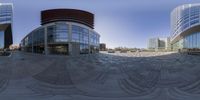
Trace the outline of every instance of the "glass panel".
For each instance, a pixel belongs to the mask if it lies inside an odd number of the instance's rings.
[[[200,32],[198,32],[197,35],[197,45],[199,49],[200,47]]]
[[[80,54],[88,54],[89,52],[89,45],[87,44],[82,44],[81,42],[80,47]]]
[[[80,27],[78,26],[72,25],[72,42],[80,42]]]
[[[63,22],[59,22],[57,23],[55,24],[57,25],[52,25],[47,27],[47,36],[48,48],[49,54],[54,54],[67,55],[68,53],[68,43],[69,37],[68,39],[69,31],[69,25]]]
[[[189,37],[187,35],[186,39],[186,43],[188,49],[189,47]]]
[[[37,30],[33,32],[32,31],[33,39],[33,52],[38,53],[43,53],[44,55],[44,29],[41,29]]]
[[[67,24],[63,23],[57,23],[56,25],[48,26],[47,29],[47,37],[48,35],[47,39],[48,43],[63,42],[67,42],[68,41],[68,37],[69,29]]]
[[[4,32],[2,31],[0,31],[0,49],[3,49],[4,47]]]
[[[88,54],[89,52],[89,30],[83,27],[78,26],[74,25],[72,25],[72,42],[76,42],[80,43],[80,54]]]
[[[193,35],[193,48],[197,48],[197,33],[196,33],[194,34]]]
[[[192,42],[192,35],[190,35],[189,38],[190,38],[189,41],[190,48],[192,48],[193,47]]]
[[[0,23],[11,23],[12,11],[12,6],[10,5],[1,5],[0,8]]]
[[[199,23],[199,20],[194,20],[190,22],[190,25],[193,25]]]
[[[49,46],[48,44],[48,49],[50,54],[63,55],[67,55],[68,53],[68,44],[50,44]]]
[[[55,38],[54,38],[56,42],[67,42],[68,40],[68,25],[64,23],[57,23],[56,26],[56,33]]]

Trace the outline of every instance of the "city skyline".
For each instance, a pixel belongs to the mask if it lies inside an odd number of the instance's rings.
[[[46,0],[40,1],[40,3],[30,0],[17,0],[19,1],[11,0],[4,0],[0,3],[13,3],[14,7],[13,32],[14,38],[14,44],[20,43],[21,39],[28,34],[32,30],[41,24],[36,20],[40,20],[40,10],[59,8],[65,8],[80,9],[84,10],[89,11],[95,14],[95,31],[99,32],[101,36],[101,42],[107,44],[107,46],[111,48],[121,46],[131,47],[146,48],[147,44],[148,38],[155,37],[165,37],[170,35],[170,14],[173,9],[178,6],[183,4],[190,3],[195,3],[199,2],[196,0],[186,1],[188,0],[176,1],[169,0],[165,1],[154,0],[154,2],[150,1],[146,1],[142,0],[138,1],[128,0],[125,3],[123,0],[115,1],[110,1],[110,5],[106,5],[107,1],[104,0],[100,1],[85,0],[87,1],[75,0],[77,1],[71,0],[66,1],[64,0],[50,1]],[[45,3],[48,2],[48,5]]]
[[[200,18],[200,2],[196,0],[179,0],[174,1],[170,0],[117,0],[98,0],[32,0],[1,0],[0,5],[0,97],[4,100],[98,100],[161,100],[165,99],[170,100],[199,100],[200,98]]]

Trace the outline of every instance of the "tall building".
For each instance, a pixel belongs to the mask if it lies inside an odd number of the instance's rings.
[[[170,50],[170,38],[168,37],[166,38],[150,38],[148,42],[148,49],[151,50],[159,51],[160,50]]]
[[[13,13],[12,15],[13,9],[13,8],[12,4],[8,3],[0,3],[0,48],[1,50],[6,48],[10,48],[8,47],[13,43],[12,34],[12,21]]]
[[[59,55],[57,54],[66,55],[76,55],[81,54],[98,53],[99,51],[99,43],[100,35],[96,32],[94,30],[94,15],[91,13],[86,11],[71,9],[53,9],[49,10],[46,10],[41,12],[41,26],[31,32],[26,36],[24,38],[21,42],[20,46],[22,51],[36,53],[46,54],[46,55],[50,54],[54,54]]]
[[[159,39],[157,38],[150,38],[148,42],[148,49],[153,50],[157,49],[158,47]]]
[[[171,13],[171,39],[172,49],[174,50],[189,49],[200,48],[200,4],[186,4],[184,5],[178,6],[178,7],[174,9]]]

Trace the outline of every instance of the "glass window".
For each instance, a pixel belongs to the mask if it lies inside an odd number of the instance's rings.
[[[80,42],[85,44],[89,44],[89,30],[84,28],[81,28],[80,33]]]
[[[80,42],[80,27],[78,26],[72,25],[72,41],[75,42]]]
[[[193,48],[196,48],[197,47],[196,43],[197,45],[196,33],[194,33],[193,35],[192,33],[193,41]]]
[[[56,26],[56,34],[54,34],[55,38],[54,38],[56,42],[67,42],[68,40],[68,32],[69,34],[68,29],[68,25],[64,23],[57,23]]]
[[[187,36],[187,42],[186,40],[187,44],[187,48],[190,48],[190,43],[189,45],[190,39],[189,41],[189,36]]]
[[[99,48],[99,40],[100,36],[95,32],[92,32],[91,30],[90,34],[91,32],[90,37],[90,44],[96,47],[98,46]]]
[[[190,25],[193,25],[199,23],[199,20],[194,20],[190,22]]]
[[[75,42],[79,42],[85,44],[89,44],[89,30],[85,28],[79,26],[73,25],[72,26],[72,41]]]
[[[186,37],[184,37],[183,41],[184,39],[183,44],[184,48],[186,48]]]
[[[47,27],[47,39],[48,43],[63,42],[67,42],[68,41],[68,37],[69,29],[67,24],[63,23],[56,23],[56,25],[52,25]]]
[[[188,48],[192,48],[190,46],[190,36],[188,36]]]
[[[2,31],[0,31],[0,49],[3,49],[4,47],[4,32]]]
[[[200,32],[198,32],[197,35],[197,47],[200,48]]]
[[[10,5],[1,5],[0,8],[0,22],[3,23],[11,23],[12,10],[12,6]]]
[[[68,55],[68,44],[49,44],[48,47],[49,54],[63,55]]]
[[[90,45],[81,43],[80,46],[80,54],[88,54],[89,52],[89,46]]]
[[[190,17],[190,20],[199,19],[199,15],[195,15],[195,16]]]
[[[44,28],[42,28],[37,30],[33,32],[32,31],[33,41],[33,52],[38,53],[43,53],[44,55]]]

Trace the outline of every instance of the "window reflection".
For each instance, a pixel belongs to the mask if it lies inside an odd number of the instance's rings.
[[[0,23],[11,23],[12,11],[12,6],[10,5],[1,5],[0,8]]]
[[[172,32],[172,37],[174,37],[181,33],[182,32],[190,27],[192,27],[192,26],[200,24],[200,6],[192,6],[190,7],[186,7],[181,9],[177,9],[177,11],[175,11],[171,17],[172,17],[172,25],[171,25],[173,33]],[[191,45],[193,45],[192,43]]]
[[[185,37],[184,40],[184,48],[200,48],[200,32],[196,32],[198,33],[194,33]]]
[[[32,33],[33,39],[33,52],[38,53],[43,53],[44,55],[44,28],[37,30]]]
[[[72,25],[72,42],[80,42],[80,27],[78,26]]]
[[[97,52],[99,47],[99,40],[100,36],[96,33],[92,31],[90,31],[87,29],[79,26],[73,25],[72,26],[72,42],[76,42],[80,43],[80,53],[83,54],[89,53],[89,47],[90,49],[90,53]]]
[[[67,24],[64,22],[58,22],[52,25],[49,25],[40,29],[38,29],[32,32],[22,40],[20,45],[22,46],[23,51],[39,53],[45,53],[45,29],[46,27],[47,43],[47,54],[55,54],[68,55],[69,53],[69,47],[74,48],[68,45],[74,43],[78,45],[71,45],[77,47],[79,50],[79,48],[81,49],[76,52],[82,54],[94,53],[99,51],[99,38],[100,38],[99,34],[93,31],[91,31],[87,28],[76,25],[72,25],[71,28],[71,36],[70,33],[69,24]]]
[[[47,34],[48,38],[47,36],[48,42],[48,43],[63,42],[67,42],[68,40],[68,31],[69,33],[68,25],[64,23],[57,23],[56,25],[52,25],[47,27]]]
[[[0,49],[3,49],[4,47],[4,32],[2,31],[0,31]]]
[[[44,28],[43,28],[36,30],[27,35],[23,40],[22,40],[20,45],[22,46],[22,50],[28,52],[40,53],[44,53]]]

